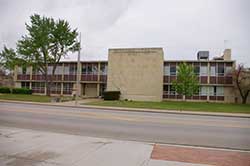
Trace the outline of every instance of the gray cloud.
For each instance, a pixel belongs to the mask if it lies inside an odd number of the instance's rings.
[[[29,16],[35,13],[68,20],[73,28],[77,28],[82,33],[83,51],[83,59],[103,59],[107,58],[107,49],[113,47],[164,47],[165,55],[165,59],[196,59],[195,53],[199,50],[210,50],[211,55],[219,55],[226,46],[232,48],[233,58],[239,62],[250,66],[249,56],[250,48],[250,31],[249,12],[250,2],[246,0],[177,0],[173,1],[169,0],[76,0],[69,1],[65,0],[46,0],[42,1],[28,0],[19,1],[17,0],[0,0],[0,17],[1,21],[0,34],[0,49],[4,43],[14,48],[16,42],[25,32],[25,27],[24,23],[29,21]],[[69,59],[75,59],[74,55]],[[223,40],[227,40],[226,45]]]

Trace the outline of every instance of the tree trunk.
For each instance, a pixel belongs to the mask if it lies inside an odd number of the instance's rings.
[[[47,82],[47,86],[46,91],[47,96],[51,96],[51,83],[49,82]]]
[[[45,83],[46,91],[45,92],[46,96],[50,96],[51,95],[50,91],[50,87],[49,83],[48,76],[49,75],[45,74]]]
[[[246,104],[247,98],[247,96],[243,96],[245,97],[242,97],[242,104]]]
[[[249,89],[245,94],[241,96],[242,98],[242,104],[246,104],[247,103],[247,99],[250,91]]]

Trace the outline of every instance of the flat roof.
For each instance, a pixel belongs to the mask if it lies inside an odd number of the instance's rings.
[[[235,60],[164,60],[164,62],[235,62]],[[101,62],[106,63],[109,61],[107,60],[86,60],[86,61],[84,60],[79,61],[82,63],[94,63]],[[76,60],[72,60],[68,61],[60,61],[60,63],[75,63],[78,61]]]

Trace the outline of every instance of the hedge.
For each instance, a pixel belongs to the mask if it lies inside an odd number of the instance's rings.
[[[105,91],[104,90],[103,95],[104,100],[119,100],[120,98],[120,91]]]
[[[31,89],[23,88],[13,88],[12,91],[13,94],[32,94],[32,90]]]
[[[11,93],[11,92],[10,88],[6,87],[0,87],[0,93]]]

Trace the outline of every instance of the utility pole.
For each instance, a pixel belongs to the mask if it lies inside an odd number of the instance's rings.
[[[77,65],[77,71],[76,86],[76,92],[75,101],[75,105],[79,104],[78,103],[78,99],[80,95],[80,80],[81,74],[80,63],[80,59],[81,45],[81,33],[79,33],[79,46],[80,44],[78,52]]]

